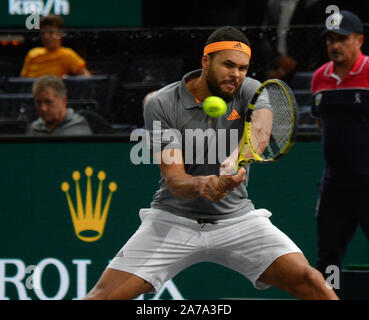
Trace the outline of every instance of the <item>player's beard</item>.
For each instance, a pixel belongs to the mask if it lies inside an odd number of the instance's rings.
[[[211,69],[209,69],[207,74],[206,77],[206,82],[209,90],[212,94],[212,95],[220,97],[227,102],[230,102],[238,91],[240,86],[237,87],[233,94],[231,93],[227,93],[221,90],[220,85],[213,74]]]

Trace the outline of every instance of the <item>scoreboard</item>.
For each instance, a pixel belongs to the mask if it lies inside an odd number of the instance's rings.
[[[18,28],[25,27],[27,18],[36,12],[41,16],[53,14],[62,16],[65,21],[68,28],[106,28],[129,27],[140,27],[142,18],[142,0],[82,0],[4,0],[0,2],[0,28]]]

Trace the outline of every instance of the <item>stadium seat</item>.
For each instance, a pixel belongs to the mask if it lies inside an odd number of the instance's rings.
[[[316,132],[318,128],[317,127],[315,120],[311,115],[311,106],[309,105],[299,105],[299,119],[298,130],[301,132]]]
[[[6,119],[0,118],[0,135],[20,134],[25,134],[27,128],[28,122],[29,121],[21,120],[15,120],[4,118]]]
[[[293,89],[305,89],[310,90],[311,81],[313,74],[313,72],[296,72],[293,77],[291,81],[291,85]]]
[[[312,95],[309,89],[295,89],[293,90],[295,94],[295,95],[298,105],[310,105],[311,107],[313,100]]]
[[[103,113],[108,113],[116,85],[116,77],[113,75],[94,75],[90,77],[72,76],[63,79],[67,89],[68,99],[76,101],[80,100],[84,101],[89,100],[95,100],[98,106],[93,107],[95,111],[100,111]],[[9,77],[4,86],[4,91],[7,93],[21,93],[32,94],[32,86],[35,80],[34,78]]]
[[[0,92],[5,92],[5,88],[8,76],[9,77],[14,77],[14,76],[19,74],[20,72],[20,67],[23,62],[24,61],[18,61],[21,59],[16,58],[14,59],[8,56],[9,57],[2,57],[1,61],[0,62]]]
[[[127,73],[123,79],[124,82],[132,82],[149,84],[150,83],[160,83],[163,85],[171,83],[180,80],[182,75],[183,63],[183,59],[169,58],[167,59],[134,59],[130,62]]]
[[[34,102],[32,94],[12,93],[0,93],[0,117],[3,118],[11,119],[15,120],[19,119],[29,121],[34,120],[37,116],[36,111],[34,107]]]
[[[99,54],[99,56],[91,57],[88,61],[88,67],[91,72],[95,75],[109,74],[110,75],[117,75],[118,78],[121,78],[122,75],[126,73],[127,65],[126,59],[129,59],[124,56],[118,56],[110,55],[104,56],[103,60]]]
[[[313,98],[310,90],[310,86],[313,72],[296,72],[293,77],[291,81],[291,86],[295,94],[296,99],[299,106],[299,120],[298,129],[300,133],[315,133],[319,132],[315,120],[311,115],[311,109]]]
[[[144,98],[149,92],[158,90],[164,86],[161,82],[145,83],[140,83],[126,82],[121,84],[121,90],[119,90],[119,100],[113,113],[114,124],[131,124],[129,125],[125,126],[129,128],[133,125],[138,126],[143,126],[143,114],[142,103]]]
[[[83,109],[83,110],[76,111],[85,118],[94,134],[114,134],[118,132],[110,125],[110,124],[106,119],[99,114],[93,111],[87,109]]]
[[[34,100],[32,94],[10,93],[0,93],[0,118],[7,119],[31,121],[35,120],[38,116],[34,104]],[[67,107],[71,108],[77,111],[81,110],[85,110],[96,111],[98,107],[97,101],[93,99],[80,99],[78,100],[68,99]]]
[[[110,110],[112,100],[116,87],[117,79],[115,75],[94,75],[90,77],[71,76],[64,79],[68,94],[68,99],[75,100],[81,100],[92,99],[98,102],[98,108],[94,111],[104,114],[108,114]]]
[[[34,82],[37,79],[33,78],[13,77],[8,77],[4,85],[4,92],[9,93],[24,93],[31,94],[32,92],[32,86]]]
[[[99,106],[98,102],[94,99],[78,99],[76,100],[72,99],[68,99],[67,102],[67,107],[70,108],[71,108],[77,111],[82,110],[89,110],[95,112],[98,110]]]
[[[147,93],[158,90],[168,84],[174,82],[179,81],[183,75],[183,68],[184,64],[183,59],[177,58],[155,59],[135,58],[130,61],[126,73],[122,76],[122,80],[120,84],[120,89],[117,94],[117,102],[113,114],[114,124],[124,125],[129,128],[143,125],[142,108],[142,101]]]

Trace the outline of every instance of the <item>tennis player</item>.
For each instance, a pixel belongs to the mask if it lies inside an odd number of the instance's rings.
[[[152,144],[153,149],[160,147],[157,157],[161,171],[160,189],[155,194],[150,208],[140,209],[141,226],[111,261],[93,289],[87,294],[86,299],[132,299],[143,293],[156,292],[163,283],[191,265],[202,262],[213,262],[237,271],[250,280],[258,290],[274,286],[283,290],[300,299],[337,299],[334,291],[327,286],[321,273],[311,267],[299,248],[269,221],[271,214],[267,209],[256,209],[247,194],[248,168],[239,170],[237,174],[219,176],[221,162],[209,158],[207,153],[208,145],[202,150],[194,150],[193,159],[200,159],[204,161],[184,161],[187,157],[189,141],[174,143],[164,139],[159,142],[153,139]],[[243,118],[249,102],[260,83],[246,76],[251,58],[250,43],[242,32],[232,27],[223,27],[213,32],[207,40],[202,59],[202,69],[186,74],[181,81],[171,84],[160,90],[145,105],[145,125],[148,130],[153,131],[155,121],[160,121],[162,132],[175,128],[184,138],[186,129],[224,129],[228,133],[233,129],[237,129],[241,138],[243,130]],[[202,100],[211,95],[219,96],[226,100],[228,109],[226,116],[214,119],[208,117],[202,110]],[[259,127],[263,130],[263,118],[270,116],[268,101],[263,105],[257,105],[253,115],[260,119]]]

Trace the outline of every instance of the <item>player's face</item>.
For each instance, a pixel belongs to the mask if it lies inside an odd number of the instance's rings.
[[[358,55],[363,42],[363,36],[355,33],[353,33],[347,36],[342,35],[332,32],[328,32],[326,36],[326,41],[328,56],[334,63],[343,65],[346,64],[350,65],[355,62]]]
[[[45,26],[40,29],[40,38],[42,43],[49,51],[53,51],[59,48],[61,45],[63,34],[57,27],[49,26]]]
[[[238,91],[247,73],[250,60],[249,56],[242,52],[233,50],[223,50],[218,52],[202,66],[207,70],[206,79],[208,87],[212,94],[221,97],[226,101],[230,101]]]
[[[67,102],[66,96],[61,98],[56,96],[53,88],[49,87],[44,90],[35,93],[34,97],[36,109],[38,114],[44,121],[46,125],[50,125],[57,124],[65,117]]]

